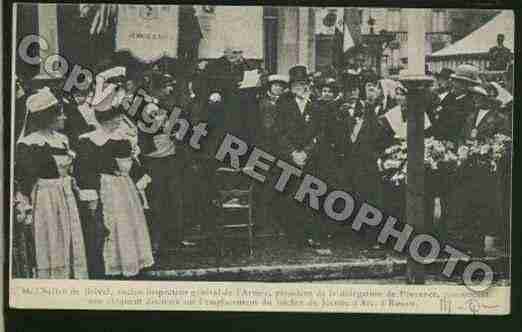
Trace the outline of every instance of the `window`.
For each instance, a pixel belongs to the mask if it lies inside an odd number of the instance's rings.
[[[432,12],[432,32],[436,33],[445,32],[447,31],[446,22],[447,22],[446,15],[446,11],[444,10],[438,9],[434,9]]]
[[[401,26],[401,10],[396,8],[392,8],[394,9],[388,9],[386,18],[387,22],[386,30],[390,31],[399,31]]]

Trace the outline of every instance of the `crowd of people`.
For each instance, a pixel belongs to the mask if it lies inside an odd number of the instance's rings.
[[[397,80],[379,78],[370,68],[348,68],[333,74],[309,73],[305,66],[295,65],[287,74],[263,73],[258,87],[241,88],[244,72],[256,66],[243,58],[241,50],[227,49],[221,59],[200,62],[189,76],[181,77],[160,71],[157,66],[147,73],[132,73],[115,63],[106,65],[88,89],[73,89],[69,94],[47,88],[24,92],[24,85],[18,85],[15,113],[15,184],[14,262],[16,276],[40,278],[133,278],[146,269],[157,267],[170,252],[194,244],[186,240],[188,225],[196,222],[203,228],[212,226],[216,215],[214,179],[219,164],[213,157],[224,133],[230,133],[318,177],[336,187],[350,192],[361,201],[367,201],[402,219],[405,215],[405,187],[384,182],[381,173],[380,157],[387,148],[406,138],[407,89]],[[435,82],[426,98],[425,136],[459,144],[468,139],[484,139],[500,132],[511,137],[512,97],[498,82],[486,82],[474,66],[462,63],[455,71],[446,68],[434,74]],[[509,197],[498,198],[509,191],[509,160],[497,173],[469,172],[449,181],[444,178],[426,178],[426,216],[456,230],[452,234],[475,251],[496,251],[507,235]],[[315,213],[293,200],[294,189],[280,195],[270,184],[255,186],[255,225],[287,240],[290,245],[305,249],[325,247],[336,232],[324,215]],[[199,151],[175,138],[175,133],[146,131],[137,124],[144,117],[157,119],[166,128],[171,114],[176,108],[182,110],[181,117],[193,124],[206,122],[208,133]],[[132,102],[137,98],[144,98],[136,114],[127,113],[121,105]],[[365,234],[359,240],[371,248],[377,243],[372,234]],[[141,88],[148,92],[146,97],[137,93]],[[358,239],[345,240],[348,246]]]

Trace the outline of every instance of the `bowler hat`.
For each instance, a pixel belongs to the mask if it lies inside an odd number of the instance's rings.
[[[342,76],[342,83],[344,90],[351,90],[356,88],[360,88],[362,78],[360,74],[355,74],[347,72],[344,72]]]
[[[452,74],[454,74],[454,72],[452,69],[448,68],[442,68],[439,72],[434,74],[435,77],[437,78],[450,79]]]
[[[289,79],[290,83],[296,82],[299,81],[304,81],[308,82],[309,80],[309,76],[307,72],[307,68],[305,66],[301,65],[297,65],[289,69]]]
[[[481,84],[481,81],[479,77],[479,72],[478,68],[472,65],[468,64],[463,64],[458,66],[453,74],[451,74],[451,78],[455,80],[465,81],[465,82],[477,85]]]

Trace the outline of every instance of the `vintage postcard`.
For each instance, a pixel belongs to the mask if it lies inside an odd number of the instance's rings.
[[[11,119],[5,119],[11,134],[10,251],[9,307],[51,309],[251,311],[470,314],[505,315],[511,311],[511,199],[514,38],[514,11],[429,8],[235,6],[17,3],[13,8]]]

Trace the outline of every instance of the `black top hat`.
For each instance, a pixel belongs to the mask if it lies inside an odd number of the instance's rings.
[[[351,72],[344,72],[342,76],[342,81],[343,89],[346,90],[351,90],[356,88],[360,88],[361,84],[362,77],[361,76],[359,71],[359,73]]]
[[[437,78],[450,79],[452,74],[454,74],[454,72],[452,69],[448,68],[442,68],[440,71],[440,72],[434,74],[435,77]]]
[[[307,68],[305,66],[301,65],[297,65],[289,69],[289,79],[290,83],[292,83],[298,81],[304,81],[308,82],[309,80],[309,76],[307,72]]]

